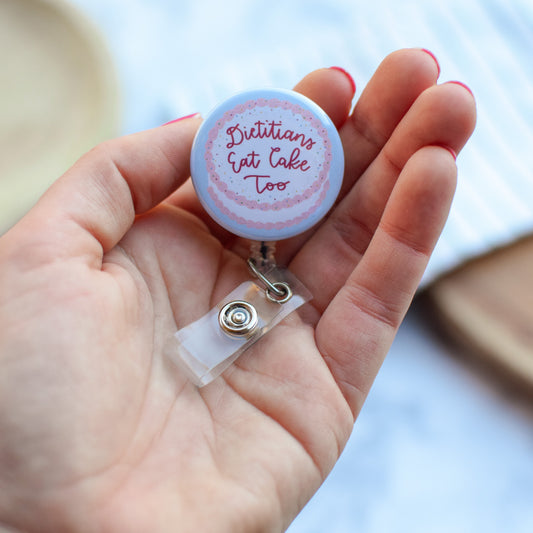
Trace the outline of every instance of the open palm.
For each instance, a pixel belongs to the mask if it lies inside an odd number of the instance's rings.
[[[106,143],[86,155],[50,189],[33,210],[0,241],[0,530],[51,532],[282,531],[319,486],[336,461],[409,303],[446,217],[455,184],[455,162],[449,149],[458,153],[474,128],[475,114],[473,96],[457,83],[437,85],[438,65],[421,49],[395,52],[383,62],[348,117],[353,93],[348,79],[336,69],[323,69],[310,74],[295,88],[322,106],[339,128],[346,156],[346,173],[339,203],[319,228],[278,244],[276,259],[294,272],[313,293],[314,300],[273,329],[218,379],[198,390],[163,355],[163,344],[175,330],[197,319],[250,275],[245,264],[250,244],[231,236],[211,222],[201,208],[187,179],[191,142],[201,119],[193,118]]]

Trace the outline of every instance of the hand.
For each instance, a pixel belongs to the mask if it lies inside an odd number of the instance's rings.
[[[187,180],[190,147],[200,119],[192,118],[105,143],[81,158],[49,191],[21,222],[0,239],[0,524],[10,531],[63,532],[281,531],[286,528],[333,467],[411,300],[447,214],[455,185],[456,165],[449,148],[458,153],[474,128],[475,106],[472,95],[458,83],[436,84],[439,69],[430,55],[420,50],[403,50],[386,57],[348,117],[353,92],[345,74],[328,68],[311,73],[295,88],[320,104],[339,128],[346,155],[346,173],[340,201],[324,224],[306,234],[278,244],[277,261],[288,266],[314,294],[313,302],[275,328],[211,385],[197,390],[162,354],[162,346],[173,332],[201,316],[249,275],[245,262],[249,245],[217,227],[201,209]]]

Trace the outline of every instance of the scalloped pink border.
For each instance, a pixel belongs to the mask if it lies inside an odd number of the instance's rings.
[[[326,191],[329,187],[328,176],[332,159],[331,144],[327,130],[315,116],[309,111],[296,104],[284,100],[260,98],[256,100],[251,100],[239,105],[228,111],[216,122],[214,127],[209,131],[205,154],[206,170],[211,181],[221,193],[234,202],[252,209],[259,209],[263,211],[278,210],[291,207],[308,199],[320,190],[321,186],[326,185]],[[223,183],[216,171],[213,156],[211,151],[215,140],[218,136],[219,132],[229,120],[231,120],[237,115],[257,107],[279,107],[285,110],[290,110],[298,114],[314,128],[323,140],[325,148],[323,167],[317,178],[303,193],[287,199],[270,203],[264,203],[258,204],[258,200],[251,200],[228,189],[227,184]],[[209,186],[208,191],[216,205],[220,208],[221,203],[213,189]],[[317,209],[319,204],[315,203],[312,209],[306,212],[308,216]],[[237,220],[228,209],[224,208],[232,220]]]
[[[273,230],[275,229],[280,230],[302,222],[308,218],[323,202],[329,188],[329,182],[325,182],[324,188],[316,202],[306,211],[297,217],[286,221],[270,222],[258,222],[238,216],[227,208],[220,200],[212,187],[208,187],[208,192],[211,196],[217,208],[224,214],[241,225],[256,229]]]

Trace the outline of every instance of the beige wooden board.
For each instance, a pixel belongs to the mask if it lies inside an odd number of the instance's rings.
[[[103,42],[91,24],[69,4],[60,0],[1,0],[0,7],[0,234],[24,214],[54,179],[64,172],[80,155],[97,143],[116,134],[118,129],[118,93],[115,73]]]
[[[507,377],[511,376],[533,392],[533,235],[469,263],[438,281],[428,291],[429,299],[447,332],[464,345],[481,361],[498,370]]]

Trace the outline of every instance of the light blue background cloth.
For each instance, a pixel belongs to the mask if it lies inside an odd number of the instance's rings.
[[[217,103],[239,91],[262,86],[289,88],[311,69],[339,65],[352,72],[360,92],[386,53],[402,47],[425,47],[436,53],[441,65],[441,81],[459,79],[470,85],[478,101],[478,125],[472,140],[459,158],[459,184],[451,215],[426,274],[424,284],[468,258],[533,231],[533,3],[529,0],[444,0],[437,2],[409,0],[331,0],[186,1],[162,0],[72,0],[89,14],[105,35],[119,72],[124,98],[124,134],[154,126],[196,111],[206,115]],[[342,458],[320,491],[290,528],[290,533],[390,533],[472,533],[533,532],[533,414],[519,402],[509,399],[458,359],[450,357],[452,350],[427,331],[416,308],[408,316],[369,397]]]

